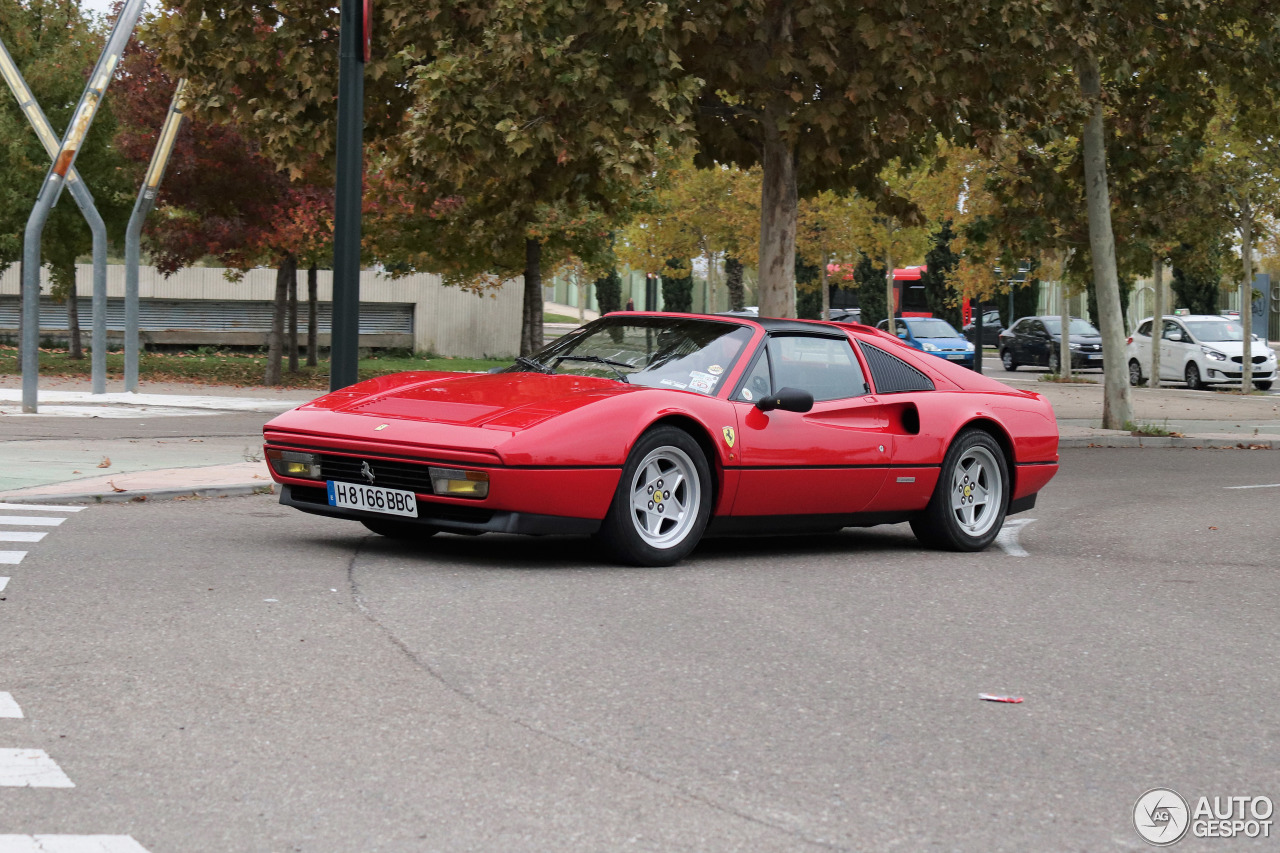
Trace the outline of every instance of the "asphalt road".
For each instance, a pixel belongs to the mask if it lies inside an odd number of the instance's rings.
[[[46,750],[75,788],[0,788],[0,833],[127,833],[152,853],[187,851],[1050,851],[1147,850],[1130,817],[1139,794],[1166,785],[1188,798],[1265,795],[1280,801],[1280,577],[1276,576],[1276,496],[1280,477],[1275,451],[1065,450],[1063,469],[1008,547],[973,556],[922,551],[904,524],[815,538],[711,540],[677,568],[636,570],[605,565],[584,539],[439,536],[416,548],[365,534],[362,527],[287,511],[268,496],[87,507],[34,543],[0,596],[0,686],[22,707],[22,719],[0,719],[0,747]],[[1185,839],[1175,850],[1275,849],[1276,840]],[[979,692],[1024,696],[1019,706],[979,701]]]

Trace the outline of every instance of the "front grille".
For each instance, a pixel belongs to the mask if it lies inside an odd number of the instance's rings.
[[[401,489],[430,494],[433,490],[428,466],[407,462],[321,454],[321,474],[324,479]],[[371,483],[362,474],[362,465],[366,461],[373,472],[375,480]]]
[[[1251,361],[1255,364],[1263,364],[1266,360],[1266,356],[1253,356]],[[1243,356],[1234,356],[1231,360],[1237,364],[1243,364]]]
[[[488,509],[432,503],[418,499],[417,504],[419,519],[437,519],[443,521],[454,521],[481,524],[486,523],[492,519],[494,511]],[[327,490],[323,488],[290,486],[290,494],[294,499],[303,502],[328,506]]]

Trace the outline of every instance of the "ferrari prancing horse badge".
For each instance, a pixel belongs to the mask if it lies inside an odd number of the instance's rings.
[[[733,427],[727,426],[723,428],[723,435],[728,446],[728,447],[733,448],[735,441],[735,431]]]

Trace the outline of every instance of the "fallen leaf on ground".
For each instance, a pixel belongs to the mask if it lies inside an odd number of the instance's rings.
[[[111,462],[109,457],[104,456],[101,462],[96,466],[99,468],[107,468],[111,466]]]
[[[127,489],[121,488],[116,486],[113,481],[108,481],[108,485],[114,492],[119,493],[127,491]]]

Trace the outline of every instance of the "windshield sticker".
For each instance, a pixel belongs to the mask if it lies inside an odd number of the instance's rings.
[[[748,389],[743,389],[741,392],[741,396],[744,400],[751,401],[753,398],[752,392]]]
[[[691,371],[690,376],[689,389],[695,391],[702,393],[710,394],[718,381],[718,377],[711,374],[698,371]]]
[[[683,383],[668,379],[662,379],[659,384],[661,384],[673,387],[682,390],[688,387],[687,383]]]
[[[718,376],[723,373],[723,366],[716,364],[708,367],[708,373]]]

